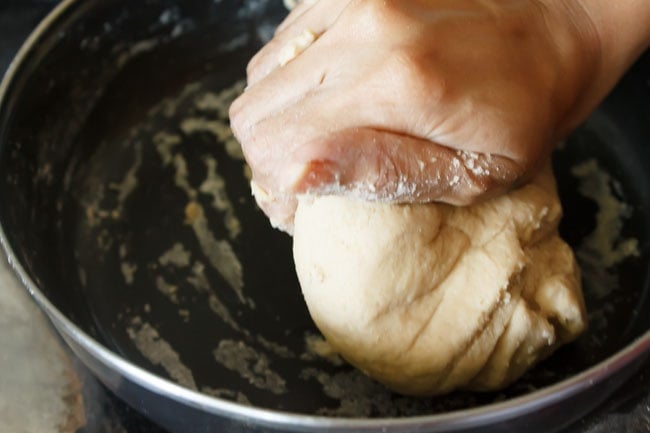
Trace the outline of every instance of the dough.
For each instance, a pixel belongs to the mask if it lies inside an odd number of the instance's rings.
[[[458,207],[442,204],[398,205],[363,202],[337,196],[301,197],[295,217],[294,254],[296,269],[311,316],[330,344],[349,362],[390,388],[403,394],[428,395],[447,393],[455,389],[493,390],[505,387],[561,345],[575,339],[587,326],[578,268],[571,248],[559,238],[557,228],[562,213],[550,164],[532,183],[508,194],[474,206]]]

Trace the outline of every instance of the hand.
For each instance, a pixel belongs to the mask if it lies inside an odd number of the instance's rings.
[[[601,62],[600,41],[588,14],[576,2],[529,0],[324,0],[299,5],[278,29],[275,38],[252,59],[248,68],[248,90],[231,106],[231,124],[252,169],[257,201],[275,226],[290,232],[298,194],[336,194],[393,202],[420,202],[439,201],[462,205],[502,192],[525,180],[549,154],[554,144],[585,117],[599,99],[588,96]],[[312,45],[283,67],[278,64],[283,47],[307,29],[319,36]]]

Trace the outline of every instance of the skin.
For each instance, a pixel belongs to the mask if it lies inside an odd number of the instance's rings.
[[[504,192],[525,182],[546,161],[555,144],[586,118],[638,56],[650,45],[650,0],[323,0],[301,3],[278,28],[275,37],[248,63],[248,90],[230,106],[231,125],[252,170],[257,201],[275,226],[291,233],[298,195],[305,194],[336,194],[389,202],[444,202],[457,205],[467,205]],[[313,31],[318,39],[286,65],[278,64],[282,49],[306,29]]]

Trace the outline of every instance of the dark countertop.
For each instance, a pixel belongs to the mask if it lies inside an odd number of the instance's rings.
[[[25,292],[11,275],[7,266],[2,262],[0,269],[0,339],[5,350],[0,356],[0,369],[15,372],[0,378],[0,431],[19,431],[27,433],[166,433],[154,424],[122,403],[93,378],[75,357],[68,352]],[[650,432],[650,363],[644,369],[629,381],[595,412],[568,429],[566,433]],[[5,0],[0,5],[0,73],[4,72],[19,46],[39,21],[58,1],[54,0]],[[84,415],[80,417],[79,411],[82,406]],[[16,366],[23,367],[16,372]]]

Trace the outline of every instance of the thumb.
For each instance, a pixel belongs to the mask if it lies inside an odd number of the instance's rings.
[[[519,181],[523,171],[516,162],[508,158],[492,154],[482,154],[455,149],[437,144],[425,139],[369,128],[357,128],[338,132],[300,147],[293,156],[294,167],[301,167],[287,172],[294,173],[293,189],[298,194],[335,195],[353,196],[362,200],[389,202],[425,202],[438,201],[456,205],[466,205],[506,191]]]

